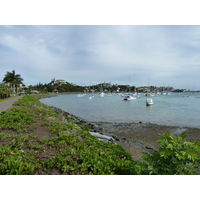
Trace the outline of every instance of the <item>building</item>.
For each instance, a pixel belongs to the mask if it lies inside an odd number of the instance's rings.
[[[57,84],[62,85],[63,84],[67,84],[65,80],[59,79],[57,80],[56,80],[51,84],[53,85]]]

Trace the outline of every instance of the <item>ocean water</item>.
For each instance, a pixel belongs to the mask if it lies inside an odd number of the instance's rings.
[[[59,108],[70,113],[78,116],[86,120],[94,122],[135,122],[152,123],[160,125],[168,125],[184,127],[195,127],[200,128],[200,94],[196,93],[189,93],[185,94],[171,93],[171,95],[160,95],[156,94],[152,98],[155,104],[151,106],[146,106],[146,99],[148,98],[143,95],[145,94],[140,94],[140,98],[135,100],[129,101],[123,101],[121,96],[116,94],[112,94],[112,96],[106,96],[102,98],[97,94],[87,94],[83,97],[79,97],[75,94],[60,95],[50,98],[41,99],[40,101],[45,104],[49,106],[54,106]],[[91,100],[87,98],[92,95],[95,96]]]

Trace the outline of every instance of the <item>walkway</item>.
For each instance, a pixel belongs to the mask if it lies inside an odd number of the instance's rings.
[[[2,102],[0,102],[0,112],[4,111],[10,107],[11,107],[14,102],[23,97],[21,96],[18,96],[18,97]]]

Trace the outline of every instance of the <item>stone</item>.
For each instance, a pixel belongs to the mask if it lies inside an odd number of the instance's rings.
[[[147,147],[146,145],[146,149],[143,151],[150,154],[151,155],[156,152],[156,150],[150,147]]]

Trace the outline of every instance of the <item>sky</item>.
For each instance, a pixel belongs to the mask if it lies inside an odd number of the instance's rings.
[[[146,85],[161,86],[171,86],[177,88],[183,88],[195,90],[200,89],[199,71],[200,67],[200,26],[184,25],[14,25],[12,26],[0,25],[0,81],[2,81],[7,71],[11,72],[13,70],[23,78],[26,85],[35,85],[40,82],[44,84],[51,82],[52,78],[59,79],[63,79],[68,82],[84,86],[107,82],[114,84],[129,84],[137,87]]]

